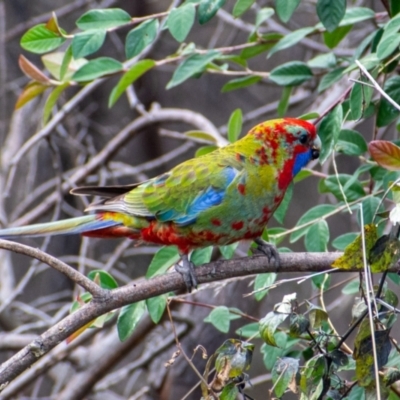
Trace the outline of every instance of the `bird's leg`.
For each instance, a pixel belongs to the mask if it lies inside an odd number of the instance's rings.
[[[265,255],[267,256],[269,263],[273,262],[278,268],[280,264],[280,258],[279,253],[274,245],[271,244],[260,238],[256,238],[254,241],[257,245],[257,249]]]
[[[182,275],[183,278],[188,291],[189,292],[191,292],[192,288],[197,288],[198,282],[197,284],[197,280],[194,269],[194,264],[190,261],[189,260],[188,254],[182,254],[181,257],[182,261],[182,265],[178,263],[175,266],[175,270]]]

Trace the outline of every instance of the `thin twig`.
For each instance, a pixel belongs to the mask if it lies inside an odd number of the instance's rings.
[[[389,96],[380,86],[368,71],[361,63],[359,60],[355,60],[355,62],[362,72],[370,81],[373,85],[376,90],[390,103],[398,110],[400,111],[400,105]]]
[[[0,239],[0,248],[12,251],[16,253],[23,254],[38,260],[48,265],[62,273],[89,292],[95,297],[102,297],[106,296],[107,292],[92,281],[81,274],[73,268],[56,258],[38,249],[18,243],[2,239]]]

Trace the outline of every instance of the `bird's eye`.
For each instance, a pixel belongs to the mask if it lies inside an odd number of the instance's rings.
[[[306,144],[308,141],[308,135],[307,133],[303,133],[299,136],[299,140],[301,144]]]

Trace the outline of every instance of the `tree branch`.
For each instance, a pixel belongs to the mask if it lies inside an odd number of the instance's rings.
[[[185,285],[180,274],[173,272],[132,285],[130,284],[107,292],[106,296],[99,297],[64,319],[41,335],[3,364],[0,368],[0,387],[10,382],[58,344],[63,341],[80,328],[100,315],[128,304],[173,291],[185,290]],[[277,272],[276,265],[270,265],[265,256],[256,255],[251,257],[215,261],[197,268],[196,273],[199,284],[203,284],[225,279],[268,272]],[[281,265],[278,272],[320,272],[331,269],[330,264],[343,253],[336,252],[334,253],[287,253],[281,254]],[[392,272],[397,271],[397,266],[390,268]],[[342,272],[355,272],[355,269]]]

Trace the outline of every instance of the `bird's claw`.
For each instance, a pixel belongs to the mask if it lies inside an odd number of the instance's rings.
[[[270,243],[267,242],[260,238],[258,238],[253,241],[257,244],[257,250],[267,256],[269,263],[274,263],[278,268],[280,265],[280,258],[279,253],[275,246]]]
[[[175,269],[182,277],[184,281],[188,291],[190,293],[193,288],[197,288],[198,283],[197,280],[194,269],[194,263],[190,262],[187,255],[183,255],[185,256],[182,256],[182,265],[178,263],[175,265]]]

